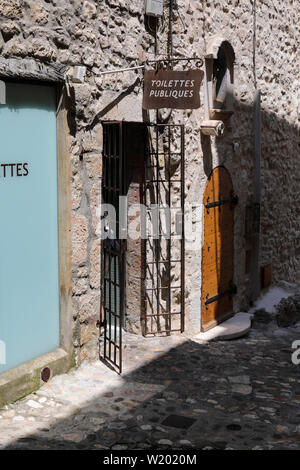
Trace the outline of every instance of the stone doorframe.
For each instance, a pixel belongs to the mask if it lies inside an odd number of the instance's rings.
[[[44,383],[41,377],[42,371],[46,368],[45,378],[50,372],[50,377],[67,371],[74,363],[72,328],[72,260],[71,221],[71,197],[70,180],[69,131],[67,120],[66,93],[61,79],[57,76],[53,77],[53,73],[50,69],[48,79],[44,68],[40,82],[56,86],[57,94],[57,160],[58,182],[58,213],[59,247],[59,276],[60,290],[59,294],[60,316],[60,347],[35,359],[23,364],[0,375],[0,406],[19,399],[37,389]],[[9,66],[9,59],[6,64],[6,69],[0,68],[0,80],[13,80],[13,70]],[[28,70],[24,64],[21,68],[21,60],[15,78],[21,81],[28,80]],[[38,83],[36,75],[34,83]],[[22,80],[22,70],[25,72]]]

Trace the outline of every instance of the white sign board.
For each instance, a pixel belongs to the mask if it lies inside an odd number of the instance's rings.
[[[161,16],[163,16],[163,0],[145,0],[145,11],[146,15],[158,17]]]

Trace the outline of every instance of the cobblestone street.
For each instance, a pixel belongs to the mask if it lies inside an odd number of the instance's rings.
[[[186,448],[213,449],[300,449],[300,365],[294,365],[291,360],[293,340],[300,340],[300,324],[289,328],[270,328],[256,320],[248,337],[226,342],[200,343],[183,336],[155,339],[125,334],[124,362],[125,368],[121,378],[99,361],[82,365],[79,369],[62,376],[57,376],[35,393],[18,402],[0,410],[0,441],[2,449],[178,449]]]

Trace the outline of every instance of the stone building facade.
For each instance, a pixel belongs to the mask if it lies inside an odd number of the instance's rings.
[[[234,190],[240,200],[234,211],[234,281],[238,289],[233,301],[233,311],[248,311],[251,299],[251,277],[246,267],[248,243],[245,233],[246,208],[253,202],[253,155],[254,151],[253,116],[255,86],[261,91],[261,206],[260,267],[271,265],[273,284],[282,279],[294,282],[299,280],[299,226],[297,222],[299,202],[299,54],[300,20],[297,0],[257,1],[255,5],[253,0],[178,0],[173,4],[172,31],[170,36],[170,4],[164,1],[164,19],[145,16],[144,0],[85,0],[0,0],[0,61],[7,70],[10,59],[18,59],[19,71],[15,79],[22,80],[22,63],[43,64],[49,69],[61,66],[62,71],[73,65],[84,65],[88,69],[83,83],[70,83],[63,89],[66,115],[67,159],[70,166],[69,186],[71,202],[72,306],[68,311],[72,325],[68,346],[72,356],[69,363],[56,372],[98,355],[101,271],[100,255],[101,241],[97,228],[99,219],[97,211],[101,198],[103,131],[101,121],[156,122],[156,112],[142,110],[143,84],[143,69],[136,68],[151,59],[167,57],[171,50],[173,56],[202,58],[206,67],[205,58],[226,40],[234,52],[232,93],[233,97],[233,113],[226,123],[224,135],[218,137],[201,134],[200,124],[208,117],[207,72],[200,90],[201,107],[195,110],[172,110],[168,123],[185,124],[185,199],[187,204],[198,203],[202,209],[199,218],[194,220],[194,228],[201,238],[199,250],[185,249],[185,331],[191,334],[199,332],[201,321],[202,248],[203,240],[203,196],[208,178],[214,168],[224,166],[230,173]],[[140,296],[130,300],[130,288],[127,301],[136,311],[131,313],[133,320],[128,323],[132,331],[139,331]],[[133,243],[127,257],[128,273],[136,253]],[[133,70],[105,75],[100,73],[125,68]],[[141,285],[142,274],[137,274],[139,280]]]

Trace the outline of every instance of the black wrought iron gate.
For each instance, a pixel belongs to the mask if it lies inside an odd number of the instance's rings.
[[[142,201],[144,205],[146,220],[141,220],[143,238],[142,243],[142,298],[144,307],[141,314],[143,335],[169,334],[184,331],[184,294],[185,290],[184,233],[184,125],[148,125],[148,144],[144,162],[145,173],[142,185]],[[125,147],[126,123],[118,122],[103,122],[103,167],[102,190],[102,224],[106,238],[102,242],[102,261],[101,318],[103,325],[103,335],[100,341],[100,358],[117,372],[122,373],[122,328],[124,323],[125,307],[125,254],[126,240],[119,238],[120,219],[125,215],[119,213],[119,196],[125,195],[127,186],[126,177]],[[108,204],[110,208],[105,212],[104,204]],[[127,146],[127,153],[132,147]]]
[[[146,236],[143,247],[144,265],[144,294],[143,330],[144,335],[168,335],[175,331],[184,332],[184,300],[185,284],[184,238],[184,125],[157,124],[149,127],[149,143],[145,166],[144,203],[146,207]]]
[[[124,257],[126,240],[120,239],[119,234],[120,217],[119,210],[119,196],[124,195],[125,175],[125,170],[123,148],[122,122],[103,122],[103,162],[102,195],[102,206],[104,210],[102,214],[102,224],[106,238],[102,240],[102,282],[101,305],[101,319],[103,323],[103,345],[100,341],[100,356],[103,361],[118,372],[121,373],[122,369],[122,330],[124,310],[124,294],[125,266]],[[105,210],[104,204],[109,204],[111,209]]]

